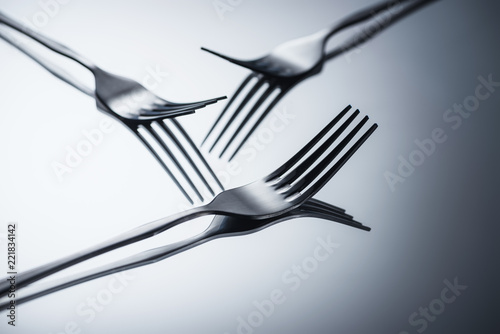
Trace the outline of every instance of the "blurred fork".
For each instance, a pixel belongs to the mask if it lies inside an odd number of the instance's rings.
[[[356,221],[342,209],[321,201],[311,198],[297,208],[275,217],[257,220],[247,218],[216,215],[205,231],[197,235],[178,242],[139,253],[118,261],[57,280],[46,285],[42,285],[34,291],[27,293],[23,293],[21,297],[15,300],[17,305],[85,282],[119,272],[155,263],[215,239],[226,237],[241,236],[257,232],[281,222],[296,218],[307,217],[322,219],[340,223],[367,231],[371,229]],[[8,303],[0,303],[0,310],[6,307]]]
[[[371,6],[347,17],[331,27],[319,31],[311,35],[286,42],[273,49],[270,54],[257,59],[248,61],[235,59],[205,48],[201,49],[238,65],[249,69],[253,71],[241,84],[230,99],[208,132],[201,145],[209,144],[209,152],[213,152],[217,145],[219,158],[230,153],[228,160],[232,160],[263,120],[277,103],[297,84],[310,77],[320,73],[325,62],[365,42],[385,28],[421,7],[436,0],[393,0]],[[345,29],[371,19],[374,24],[370,29],[366,28],[339,46],[326,54],[325,48],[328,40],[335,34]],[[384,22],[377,20],[377,15],[388,11],[389,19]],[[235,100],[245,91],[246,95],[241,97],[241,102],[228,113]],[[235,122],[239,115],[241,120]],[[248,103],[255,100],[254,104]]]
[[[34,60],[55,76],[95,99],[98,109],[120,121],[139,138],[157,160],[189,202],[194,205],[193,195],[197,197],[202,203],[205,199],[195,182],[203,184],[213,198],[216,192],[224,189],[221,183],[197,147],[177,120],[170,117],[185,115],[192,113],[197,109],[216,102],[222,98],[214,99],[192,103],[172,103],[158,97],[136,82],[107,73],[65,47],[24,27],[0,13],[0,22],[22,32],[52,50],[73,59],[88,68],[95,76],[96,86],[95,91],[68,73],[64,69],[35,52],[32,48],[4,30],[0,30],[0,37]],[[204,173],[199,169],[204,167]]]
[[[223,215],[240,217],[252,219],[265,219],[281,215],[300,206],[317,193],[338,171],[376,129],[377,125],[373,125],[359,137],[355,143],[347,149],[348,144],[356,137],[368,120],[367,115],[345,135],[344,133],[359,114],[359,110],[354,111],[339,127],[334,128],[337,123],[343,119],[352,107],[348,106],[338,115],[306,145],[280,167],[266,177],[246,185],[221,192],[209,203],[141,226],[80,252],[68,256],[53,263],[26,271],[17,276],[16,281],[17,289],[68,267],[109,251],[153,236],[186,221],[205,215]],[[0,282],[0,295],[4,295],[8,290],[9,286],[8,281]],[[339,142],[330,150],[331,146],[338,141]]]

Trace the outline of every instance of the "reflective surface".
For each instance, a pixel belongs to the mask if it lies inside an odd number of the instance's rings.
[[[233,168],[214,165],[226,187],[243,184],[272,171],[325,125],[336,112],[351,102],[380,125],[363,149],[316,197],[344,208],[373,230],[369,233],[304,217],[246,237],[216,240],[146,268],[129,271],[128,276],[100,279],[18,307],[18,333],[59,333],[75,323],[84,333],[121,332],[237,333],[241,318],[245,322],[276,289],[283,293],[271,316],[265,317],[254,333],[415,333],[424,325],[411,326],[408,317],[417,311],[416,321],[423,319],[418,308],[427,308],[453,280],[468,287],[432,321],[426,320],[425,333],[447,333],[492,332],[498,273],[494,265],[497,246],[498,132],[499,91],[479,90],[481,97],[489,93],[474,112],[453,112],[454,105],[472,103],[481,78],[500,81],[499,50],[496,41],[498,5],[490,1],[442,1],[395,25],[360,49],[327,64],[322,73],[295,89],[279,105]],[[5,43],[0,43],[0,112],[1,124],[10,124],[0,134],[0,224],[14,221],[19,223],[19,269],[28,268],[86,247],[89,240],[100,241],[133,227],[180,210],[187,205],[165,173],[127,130],[102,122],[104,116],[94,112],[94,102],[58,80]],[[128,1],[73,1],[60,5],[58,11],[40,30],[117,73],[150,85],[157,94],[179,101],[231,94],[249,72],[200,51],[202,44],[238,58],[258,58],[283,41],[313,33],[372,1],[244,1],[224,12],[222,21],[210,1],[184,3],[164,1]],[[391,189],[384,175],[387,171],[399,175],[400,155],[406,161],[419,147],[414,140],[424,141],[439,127],[448,138],[433,150],[412,172]],[[199,144],[222,106],[211,106],[180,121]],[[200,232],[211,222],[207,218],[143,247],[110,254],[108,261]],[[0,1],[0,9],[13,17],[30,19],[43,10],[37,1]],[[329,237],[339,247],[317,253],[325,259],[312,271],[315,250]],[[68,167],[72,172],[55,171],[55,162]],[[293,266],[310,269],[301,277]],[[2,320],[1,331],[13,332]],[[92,132],[96,145],[86,138]]]

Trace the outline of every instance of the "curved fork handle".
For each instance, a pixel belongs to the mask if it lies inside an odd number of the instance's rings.
[[[18,274],[16,278],[16,288],[19,289],[29,284],[74,265],[107,252],[136,242],[153,236],[177,225],[181,223],[201,216],[215,213],[207,206],[193,208],[183,212],[155,221],[148,223],[81,251],[70,255],[63,258]],[[0,281],[0,297],[7,294],[11,284],[6,280]]]
[[[113,274],[158,262],[176,254],[183,252],[209,241],[217,237],[216,226],[214,226],[195,236],[175,243],[145,251],[135,255],[130,256],[124,259],[101,266],[67,277],[62,278],[46,284],[37,287],[35,291],[24,294],[16,300],[16,305],[24,303],[73,286]],[[7,308],[9,301],[0,303],[0,311]]]
[[[4,40],[19,50],[36,62],[56,77],[74,87],[85,94],[89,96],[94,98],[94,89],[92,89],[57,65],[42,56],[23,43],[19,41],[14,37],[10,34],[6,33],[0,29],[0,38]]]
[[[399,5],[412,0],[392,0],[373,5],[363,9],[341,20],[341,21],[330,27],[320,31],[318,34],[323,35],[324,44],[336,33],[340,31],[367,20],[372,19],[378,14],[385,11],[389,12],[392,7]]]
[[[23,25],[0,12],[0,22],[16,30],[34,40],[53,51],[71,59],[79,63],[88,69],[93,72],[98,67],[86,58],[67,47],[33,30],[28,27]]]
[[[212,222],[206,230],[197,235],[175,243],[141,252],[118,261],[114,262],[108,264],[48,283],[39,287],[34,291],[22,296],[16,300],[16,305],[80,284],[95,279],[123,271],[155,263],[177,254],[188,250],[215,239],[225,237],[238,236],[250,234],[273,225],[293,218],[304,217],[309,217],[342,223],[354,227],[369,230],[369,228],[353,221],[349,215],[343,213],[343,209],[337,208],[319,201],[311,199],[309,204],[312,208],[306,209],[309,205],[304,205],[303,209],[297,209],[282,216],[258,221],[255,221],[256,228],[250,228],[241,221],[237,218],[226,216],[216,215]],[[5,303],[0,303],[0,311],[8,306],[7,302]],[[243,227],[239,224],[243,223]]]
[[[400,9],[395,13],[392,13],[388,21],[381,23],[377,21],[377,26],[373,27],[370,29],[365,29],[360,32],[346,41],[340,46],[332,50],[325,55],[325,60],[329,60],[362,44],[369,40],[386,28],[408,15],[426,5],[438,0],[414,0],[412,4],[407,4],[404,8]],[[407,2],[409,0],[401,0],[397,1],[391,1],[385,4],[385,9],[389,10],[388,3],[392,3],[393,6]],[[371,17],[375,18],[375,14],[380,13],[372,10],[365,19],[365,20]],[[359,23],[360,19],[362,16],[360,11],[357,15]],[[325,41],[331,36],[330,34]]]

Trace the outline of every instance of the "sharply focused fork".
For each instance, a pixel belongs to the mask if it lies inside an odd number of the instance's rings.
[[[308,36],[286,42],[273,49],[269,55],[253,60],[246,61],[235,59],[207,49],[202,49],[229,61],[253,71],[242,83],[229,100],[203,140],[202,145],[209,145],[208,150],[212,153],[217,146],[216,154],[221,158],[227,155],[230,162],[272,109],[295,85],[310,77],[320,73],[325,62],[363,43],[393,23],[423,6],[437,0],[392,0],[374,5],[347,17],[335,25]],[[325,49],[328,40],[335,34],[349,27],[368,20],[372,26],[368,25],[352,38],[327,53]],[[378,16],[385,12],[387,16],[382,23]],[[240,102],[237,106],[235,102],[243,92]]]
[[[195,110],[216,102],[224,97],[191,103],[173,103],[160,98],[135,81],[108,73],[68,48],[22,25],[0,13],[0,22],[22,33],[46,47],[79,63],[91,71],[95,77],[95,90],[90,88],[57,65],[42,56],[26,44],[21,42],[6,30],[0,30],[0,38],[2,38],[33,59],[55,76],[95,99],[98,109],[120,121],[137,136],[150,151],[189,201],[193,204],[193,193],[202,203],[205,199],[193,179],[199,180],[214,197],[215,193],[223,189],[222,185],[194,143],[179,123],[174,117],[194,113]],[[176,157],[173,147],[177,148],[180,158]],[[200,167],[205,167],[205,172],[200,171]],[[193,156],[196,156],[197,161],[193,161]],[[163,138],[168,138],[168,142]],[[193,173],[188,173],[188,169]]]
[[[352,107],[348,106],[338,115],[306,145],[280,167],[266,177],[246,185],[221,192],[209,203],[141,226],[78,253],[70,255],[54,263],[36,268],[20,274],[16,279],[16,286],[19,288],[73,265],[109,251],[155,235],[188,220],[205,215],[223,215],[240,217],[252,219],[265,219],[279,216],[300,206],[318,192],[336,173],[348,160],[374,131],[378,125],[373,125],[361,135],[357,135],[369,119],[366,116],[349,130],[350,125],[359,114],[359,109],[354,112],[342,123],[335,127],[347,114]],[[0,282],[0,295],[4,295],[9,287],[7,281]],[[347,149],[348,145],[355,137],[359,137],[354,144]]]
[[[15,300],[17,305],[85,282],[118,272],[143,266],[158,262],[171,256],[185,251],[212,240],[225,237],[240,236],[250,234],[262,230],[275,224],[296,218],[307,217],[322,219],[340,223],[367,231],[371,229],[356,221],[342,209],[315,199],[310,199],[298,207],[281,215],[267,219],[255,220],[247,218],[216,215],[205,231],[197,235],[178,242],[139,253],[118,261],[57,280],[47,285],[37,286],[35,290],[28,293],[23,293],[21,297]],[[0,302],[0,310],[9,305]]]

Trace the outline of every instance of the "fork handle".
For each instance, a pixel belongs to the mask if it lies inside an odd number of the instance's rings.
[[[94,70],[97,69],[97,66],[83,56],[77,53],[64,45],[49,38],[12,19],[1,12],[0,13],[0,23],[4,24],[16,30],[41,44],[51,50],[62,55],[71,59],[82,65],[94,73]]]
[[[209,204],[193,208],[143,225],[86,249],[47,264],[19,273],[16,277],[16,288],[17,290],[29,284],[74,265],[107,252],[153,236],[173,227],[185,221],[206,215],[217,213],[210,209]],[[0,296],[4,296],[9,292],[10,282],[4,279],[0,283]]]
[[[331,36],[340,31],[367,20],[374,18],[375,15],[388,10],[392,7],[413,0],[392,0],[376,4],[363,9],[345,18],[341,21],[330,27],[318,32],[322,37],[325,44]]]
[[[414,0],[402,8],[398,9],[397,13],[393,13],[389,21],[381,24],[375,29],[366,29],[348,39],[349,40],[344,41],[342,45],[328,52],[325,56],[325,60],[329,60],[358,46],[364,43],[393,24],[394,24],[406,16],[416,11],[422,7],[438,0]],[[401,3],[408,2],[408,0],[402,0],[398,1],[390,1],[396,4]]]
[[[216,216],[218,223],[209,227],[207,230],[195,236],[172,244],[144,251],[138,254],[132,255],[124,259],[101,266],[73,275],[59,279],[36,288],[36,290],[23,295],[16,300],[16,305],[18,305],[79,284],[105,276],[157,262],[174,255],[183,252],[216,238],[218,229],[223,221],[222,217]],[[0,310],[6,309],[9,303],[8,299],[6,302],[0,303]]]
[[[89,96],[94,98],[94,89],[88,86],[84,83],[75,77],[70,74],[58,65],[39,54],[37,52],[18,40],[10,34],[5,32],[0,29],[0,38],[4,40],[39,64],[41,66],[51,73],[56,77],[74,87],[83,93]]]

